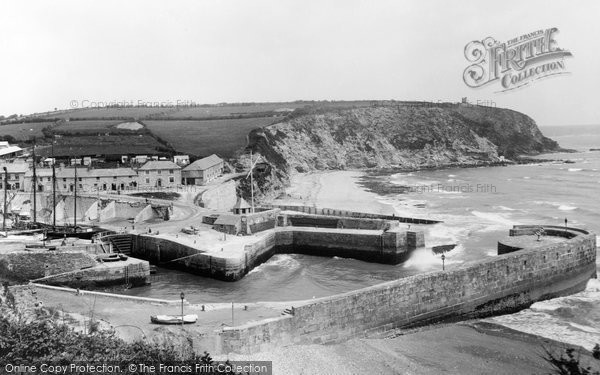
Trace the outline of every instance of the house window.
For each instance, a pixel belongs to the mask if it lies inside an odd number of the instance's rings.
[[[171,168],[169,171],[169,174],[173,174],[174,172],[173,168],[172,170]]]
[[[67,188],[66,184],[63,184],[63,188],[66,189]]]
[[[66,182],[66,178],[63,178],[63,182]]]
[[[80,177],[79,176],[78,181],[82,181],[82,178]]]
[[[103,190],[107,190],[107,185],[105,184],[103,184],[103,188],[102,186]]]
[[[96,180],[100,180],[100,177],[96,177]]]
[[[113,176],[113,180],[116,180],[118,178],[115,176]]]
[[[82,188],[83,187],[82,184],[79,184],[79,188]]]
[[[169,177],[169,182],[172,183],[174,182],[174,177],[170,176],[172,177]]]
[[[161,170],[159,170],[158,169],[157,174],[161,174]]]
[[[148,178],[145,179],[145,180],[148,185],[150,183],[150,179]]]
[[[145,174],[148,175],[149,173],[148,169],[147,171],[146,169]]]
[[[50,176],[49,178],[48,176],[47,181],[49,181],[50,183],[51,179]]]

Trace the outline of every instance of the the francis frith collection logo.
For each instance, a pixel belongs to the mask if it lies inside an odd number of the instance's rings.
[[[566,69],[564,59],[573,55],[569,51],[558,47],[555,37],[558,32],[558,28],[551,28],[544,30],[539,30],[514,38],[502,43],[491,37],[486,38],[480,41],[473,41],[467,44],[464,51],[465,58],[471,63],[463,72],[463,81],[470,87],[477,88],[497,82],[501,87],[499,92],[511,90],[527,85],[539,79],[568,73]]]

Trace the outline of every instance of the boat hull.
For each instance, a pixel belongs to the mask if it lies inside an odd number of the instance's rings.
[[[154,316],[151,316],[151,322],[155,324],[180,325],[182,324],[182,316],[172,315],[158,315]],[[197,315],[193,314],[194,315],[183,315],[183,324],[191,324],[196,323],[197,319]]]

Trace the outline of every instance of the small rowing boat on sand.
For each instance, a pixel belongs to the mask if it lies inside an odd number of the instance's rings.
[[[157,324],[182,324],[182,315],[156,315],[151,317],[151,322]],[[198,316],[194,314],[188,315],[183,315],[183,324],[194,324],[197,320]]]

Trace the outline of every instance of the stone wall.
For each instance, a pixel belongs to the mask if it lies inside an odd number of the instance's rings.
[[[412,250],[407,241],[408,233],[396,231],[360,231],[336,229],[281,227],[272,230],[258,238],[256,242],[245,246],[244,251],[238,258],[224,258],[204,253],[203,251],[169,239],[148,235],[140,235],[134,236],[132,255],[158,264],[165,263],[192,273],[228,281],[240,280],[249,271],[276,253],[297,253],[324,256],[337,256],[390,264],[396,264],[405,260]]]
[[[247,234],[251,234],[275,228],[277,225],[277,217],[280,211],[279,209],[274,209],[265,211],[242,215],[242,233]]]
[[[393,220],[404,223],[423,224],[435,224],[441,222],[435,220],[406,217],[401,217],[393,215],[385,215],[368,213],[326,208],[320,208],[312,206],[292,205],[271,204],[269,205],[262,205],[267,208],[278,208],[284,211],[295,211],[308,214],[319,215],[335,216],[359,218]]]
[[[526,249],[484,260],[468,263],[451,270],[434,272],[408,277],[347,293],[302,303],[295,307],[295,314],[237,327],[226,327],[218,333],[220,341],[217,346],[222,353],[251,353],[290,344],[333,343],[370,332],[401,327],[410,327],[436,321],[479,317],[502,313],[510,313],[526,307],[536,301],[555,297],[583,290],[589,278],[596,275],[596,238],[594,234],[578,233],[577,237],[564,242],[550,244],[546,247],[530,250]]]
[[[19,251],[0,255],[0,275],[6,278],[23,281],[40,278],[50,275],[55,274],[92,267],[97,264],[94,256],[82,251],[46,251],[34,251]]]
[[[83,197],[77,197],[77,221],[87,220],[86,214],[92,205],[97,202],[97,198]],[[69,218],[73,218],[74,214],[75,202],[74,196],[64,196],[64,204],[63,208],[64,212],[64,216]]]
[[[282,213],[279,218],[279,222],[281,226],[289,225],[299,227],[343,228],[348,229],[356,229],[379,230],[398,228],[400,224],[396,221],[374,218],[355,218],[342,216],[316,215]]]
[[[62,273],[37,280],[35,282],[52,285],[67,286],[74,288],[90,288],[117,285],[122,285],[141,286],[146,284],[150,275],[150,269],[149,262],[130,258],[126,261],[122,261],[107,263],[96,263],[95,267]]]
[[[100,222],[106,222],[112,220],[116,218],[127,219],[132,219],[136,217],[146,206],[146,204],[142,202],[126,202],[110,201],[105,207],[101,209],[99,217],[100,217]]]

